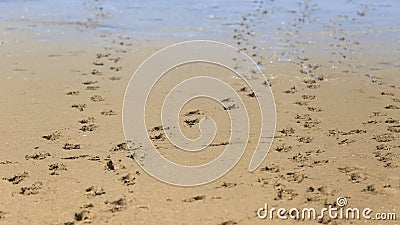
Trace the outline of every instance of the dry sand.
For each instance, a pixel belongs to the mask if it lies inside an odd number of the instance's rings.
[[[354,34],[337,31],[328,44],[311,44],[305,41],[325,37],[324,33],[303,32],[294,40],[291,33],[282,32],[280,37],[297,46],[307,50],[302,53],[289,53],[297,61],[287,62],[274,59],[266,44],[260,47],[256,36],[243,47],[258,47],[248,53],[261,62],[274,94],[277,108],[277,128],[272,148],[260,168],[251,174],[247,170],[255,140],[253,135],[245,155],[234,169],[217,181],[197,187],[177,187],[160,182],[144,172],[131,157],[125,143],[121,119],[123,95],[130,77],[141,62],[157,50],[165,47],[164,43],[150,43],[122,36],[107,34],[97,39],[96,46],[88,41],[60,40],[41,42],[30,33],[16,32],[3,33],[1,46],[0,106],[0,224],[225,224],[314,224],[318,222],[326,224],[373,224],[377,221],[329,220],[305,221],[259,220],[255,212],[266,203],[271,207],[311,207],[320,208],[334,204],[338,196],[346,196],[350,207],[371,208],[376,212],[397,212],[399,219],[400,185],[399,153],[400,149],[400,93],[398,49],[390,48],[392,44],[377,43],[367,40],[354,40]],[[212,147],[204,153],[189,154],[175,151],[165,138],[153,140],[164,156],[178,163],[194,165],[206,162],[215,157],[223,150],[229,131],[221,129]],[[227,127],[226,112],[213,103],[201,101],[185,106],[184,112],[200,110],[201,115],[181,116],[182,131],[192,138],[198,135],[197,125],[189,126],[182,121],[199,119],[205,115],[216,116],[222,128]],[[160,125],[159,115],[162,99],[176,79],[164,81],[149,99],[153,113],[149,116],[149,129]],[[194,65],[191,69],[174,71],[183,77],[207,72],[217,76],[227,75],[222,70]],[[247,103],[249,112],[256,110],[254,99],[248,96],[249,91],[240,93]],[[246,38],[238,28],[235,38],[226,41],[233,44]],[[251,116],[252,134],[256,134],[259,118]],[[233,81],[232,85],[236,91],[243,87],[243,83]],[[395,221],[381,221],[382,224],[396,224]],[[152,135],[157,136],[163,131],[153,131]]]

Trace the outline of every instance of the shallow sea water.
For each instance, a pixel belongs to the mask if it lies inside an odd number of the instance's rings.
[[[55,38],[70,32],[77,27],[81,29],[88,27],[96,30],[116,33],[152,39],[163,38],[194,39],[221,39],[232,36],[232,29],[242,22],[249,22],[242,20],[256,11],[265,16],[251,22],[257,24],[257,32],[260,37],[273,38],[276,30],[280,28],[285,29],[286,24],[295,22],[287,20],[295,15],[299,18],[304,17],[306,21],[301,30],[320,31],[332,21],[341,21],[343,29],[356,31],[361,30],[398,30],[400,18],[398,11],[400,7],[400,1],[395,0],[381,1],[364,0],[314,1],[269,0],[265,1],[251,0],[235,0],[201,1],[194,0],[180,1],[174,0],[170,1],[154,0],[148,1],[126,0],[71,0],[67,1],[53,0],[0,0],[0,22],[9,29],[21,22],[30,23],[29,29],[35,32],[53,33]]]

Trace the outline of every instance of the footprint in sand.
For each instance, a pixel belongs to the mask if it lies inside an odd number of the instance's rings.
[[[302,95],[302,98],[305,100],[312,100],[316,99],[316,96],[314,95]]]
[[[121,59],[120,57],[116,57],[114,58],[109,58],[109,60],[115,63],[119,62]]]
[[[187,199],[181,200],[184,202],[194,202],[204,200],[206,199],[206,196],[204,195],[198,195],[200,196],[195,196]]]
[[[108,160],[110,161],[107,161],[106,165],[106,169],[109,170],[110,170],[114,171],[115,169],[115,168],[114,164],[112,160]]]
[[[107,161],[105,166],[105,170],[111,171],[120,170],[126,169],[126,167],[122,164],[122,160],[120,159],[115,162],[110,159],[110,157],[109,155],[105,161]],[[137,170],[136,174],[139,175]]]
[[[302,106],[306,106],[310,103],[307,101],[297,101],[293,104],[297,105]]]
[[[93,124],[88,124],[83,126],[79,129],[82,131],[87,132],[91,132],[97,129],[98,127],[97,125]]]
[[[236,184],[238,183],[232,182],[223,182],[221,185],[216,187],[217,188],[232,188],[238,185]]]
[[[229,145],[229,143],[227,140],[226,142],[214,143],[209,145],[210,147],[223,146]]]
[[[396,125],[394,126],[390,126],[388,127],[388,131],[392,132],[393,133],[400,133],[400,125]]]
[[[129,201],[125,199],[127,198],[120,198],[120,199],[113,201],[110,202],[108,201],[105,202],[106,205],[111,205],[111,208],[107,211],[110,211],[112,213],[118,212],[123,210],[127,208],[128,202]]]
[[[295,132],[295,130],[291,127],[287,128],[285,128],[279,131],[280,133],[286,136],[290,136],[294,134]]]
[[[111,81],[116,81],[121,80],[121,77],[119,76],[113,76],[109,78]]]
[[[93,70],[92,68],[91,74],[94,75],[102,75],[102,72],[99,70],[94,68]]]
[[[256,97],[256,93],[252,92],[249,94],[246,95],[250,97],[252,98],[255,98]]]
[[[310,186],[307,190],[306,192],[320,194],[324,195],[333,196],[335,195],[337,191],[332,189],[328,187],[323,185],[324,186],[317,187],[317,188]]]
[[[105,64],[99,61],[96,61],[92,63],[97,66],[102,66]]]
[[[229,111],[227,110],[232,110],[240,108],[235,104],[231,104],[233,105],[230,105],[226,107],[224,107],[224,110]]]
[[[116,71],[117,72],[122,70],[122,67],[120,66],[112,66],[111,65],[110,70]]]
[[[391,149],[390,146],[383,144],[379,144],[381,145],[376,146],[376,150],[381,151],[387,151]]]
[[[261,167],[261,172],[267,172],[274,173],[278,173],[282,170],[276,165],[272,164],[273,165],[266,166],[262,168]],[[258,179],[260,179],[259,177]]]
[[[303,127],[306,128],[310,128],[308,129],[316,127],[319,123],[320,125],[320,121],[306,121],[305,123],[304,121]]]
[[[297,92],[296,87],[294,86],[292,87],[288,90],[283,91],[283,93],[289,94],[293,94]]]
[[[385,120],[385,123],[390,124],[399,124],[400,122],[400,120],[395,119],[391,118],[387,118],[389,119]]]
[[[78,121],[79,123],[84,124],[94,123],[96,121],[94,117],[89,117],[82,119]]]
[[[232,220],[228,220],[228,221],[223,222],[217,225],[237,225],[238,223],[237,222]]]
[[[387,116],[387,113],[379,112],[373,112],[372,118],[373,117],[386,116]]]
[[[308,110],[312,112],[321,112],[322,110],[322,109],[315,107],[311,107],[313,106],[309,107],[308,106]]]
[[[39,190],[41,189],[43,184],[42,183],[42,182],[35,181],[31,186],[23,187],[20,189],[20,194],[23,195],[34,195],[39,194]]]
[[[302,81],[304,82],[304,83],[309,85],[312,84],[316,84],[317,83],[316,80],[310,79],[306,79]]]
[[[301,143],[311,143],[312,142],[312,138],[310,137],[301,137],[297,140]]]
[[[356,141],[352,139],[347,139],[347,138],[342,140],[337,144],[340,145],[350,145],[352,143],[356,142]]]
[[[81,84],[86,85],[93,85],[99,82],[95,81],[88,80],[90,81],[86,81]]]
[[[274,149],[278,152],[286,152],[291,151],[293,147],[289,145],[284,144],[282,145],[278,146]]]
[[[87,85],[86,90],[90,91],[94,91],[99,89],[101,87],[99,86],[88,86]]]
[[[300,172],[287,172],[287,173],[279,175],[280,178],[287,181],[287,182],[292,183],[300,183],[307,177],[304,173]]]
[[[349,181],[351,181],[353,183],[360,183],[365,180],[367,180],[367,176],[368,177],[366,174],[362,173],[354,172],[356,173],[353,173],[349,174]]]
[[[98,196],[106,194],[106,193],[103,189],[103,188],[96,186],[91,186],[87,188],[86,188],[85,192],[85,196],[95,197]]]
[[[373,139],[378,142],[389,142],[393,141],[395,137],[391,134],[390,133],[386,133],[386,134],[375,135]]]
[[[76,150],[81,149],[81,145],[79,144],[77,144],[65,143],[63,147],[64,150]]]
[[[298,194],[293,191],[295,190],[287,188],[286,185],[285,185],[278,183],[279,184],[275,184],[274,187],[276,191],[277,196],[273,199],[276,200],[293,200]]]
[[[394,94],[390,92],[384,91],[380,93],[382,94],[380,95],[389,96],[394,96]]]
[[[306,192],[307,198],[307,202],[323,201],[327,201],[326,200],[325,196],[335,196],[337,192],[337,191],[326,186],[315,187],[311,186],[307,188]]]
[[[94,214],[90,211],[85,209],[80,212],[76,213],[75,214],[74,219],[75,217],[75,221],[86,223],[91,223],[95,217],[94,218]],[[72,224],[74,224],[73,222]]]
[[[71,92],[67,92],[66,95],[72,96],[76,96],[80,94],[80,92],[78,91],[69,91]]]
[[[129,151],[129,149],[127,143],[123,143],[119,144],[110,149],[111,152],[116,152],[123,151],[121,152]]]
[[[376,195],[380,194],[382,191],[377,189],[376,185],[374,184],[369,184],[371,185],[367,185],[363,190],[362,188],[362,192],[371,194]]]
[[[309,89],[315,89],[320,88],[320,85],[318,84],[309,84],[305,86]]]
[[[60,138],[61,136],[61,134],[57,131],[51,134],[42,136],[42,138],[47,140],[50,141],[54,141]]]
[[[396,154],[392,152],[389,150],[386,150],[382,151],[374,151],[375,157],[379,161],[384,163],[384,167],[387,168],[395,168],[398,166],[393,163],[394,159],[395,160],[394,158],[396,158]]]
[[[83,209],[87,209],[94,208],[94,205],[91,203],[85,203],[84,205],[79,208]]]
[[[19,162],[14,162],[6,160],[7,161],[0,161],[0,165],[5,165],[12,164],[16,164]]]
[[[67,160],[75,160],[84,158],[88,158],[90,160],[92,158],[89,158],[91,156],[87,155],[80,155],[76,156],[63,157],[60,159]]]
[[[102,96],[98,95],[95,95],[91,97],[90,100],[94,102],[100,102],[105,100]]]
[[[41,160],[46,159],[46,158],[51,156],[51,154],[47,152],[40,152],[36,153],[32,155],[25,155],[25,159],[28,160],[32,159],[35,160]]]
[[[312,119],[310,115],[308,114],[297,114],[295,118],[296,121],[297,119],[297,123],[300,123],[300,121],[311,121]]]
[[[309,154],[303,153],[297,153],[297,154],[293,156],[288,158],[290,160],[294,162],[299,164],[299,167],[304,167],[304,163],[309,160],[310,160]]]
[[[110,56],[112,54],[108,53],[97,53],[96,56],[98,59],[102,58],[106,58]]]
[[[20,173],[8,178],[4,178],[3,176],[3,180],[5,180],[15,185],[15,184],[19,184],[21,182],[27,177],[28,177],[28,173],[24,171],[23,173]]]
[[[183,121],[187,124],[185,125],[188,125],[190,127],[191,127],[199,123],[199,119],[197,118],[195,119],[187,119]]]
[[[198,115],[205,115],[203,114],[205,113],[200,110],[193,110],[195,111],[190,111],[185,114],[185,116]]]
[[[48,165],[50,173],[50,175],[59,175],[58,172],[61,171],[67,171],[67,170],[66,166],[62,163],[54,163],[49,165]]]
[[[338,170],[339,172],[344,173],[349,177],[348,180],[349,181],[350,181],[353,183],[360,183],[368,179],[368,175],[364,173],[358,171],[358,168],[354,167],[339,167]]]
[[[103,110],[99,113],[101,113],[101,115],[108,116],[113,116],[118,114],[112,110],[108,109],[105,110]]]
[[[366,132],[366,130],[360,129],[354,129],[347,132],[345,132],[339,131],[339,134],[343,135],[347,136],[345,135],[361,134],[365,134]]]
[[[86,104],[74,104],[70,107],[73,108],[77,109],[82,112],[83,111],[85,110],[86,106]]]
[[[129,173],[125,175],[118,179],[121,181],[121,182],[128,186],[134,185],[135,183],[136,178],[133,174]]]
[[[163,133],[158,134],[160,135],[150,136],[151,141],[152,140],[164,140],[165,138]]]
[[[156,126],[154,127],[150,130],[148,131],[155,132],[156,132],[164,130],[163,126],[161,124],[160,126]]]
[[[400,109],[400,107],[395,105],[389,104],[391,105],[385,106],[385,109],[396,109],[394,110]]]

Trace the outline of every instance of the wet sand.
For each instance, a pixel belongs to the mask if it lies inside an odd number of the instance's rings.
[[[224,177],[206,185],[187,188],[168,185],[153,178],[141,169],[132,158],[125,142],[121,122],[123,97],[130,78],[138,66],[151,54],[169,44],[177,42],[179,38],[164,38],[160,41],[147,41],[135,36],[98,30],[78,24],[78,35],[87,37],[80,41],[69,38],[52,39],[50,34],[38,34],[24,29],[32,23],[23,21],[14,24],[22,29],[9,29],[7,20],[0,22],[3,33],[0,48],[2,53],[0,81],[0,178],[0,224],[236,224],[352,224],[375,224],[376,221],[329,220],[302,221],[260,220],[255,212],[266,203],[272,207],[300,208],[309,207],[321,208],[335,203],[339,196],[346,197],[351,207],[370,208],[377,212],[398,212],[400,183],[399,172],[400,128],[399,27],[356,27],[357,19],[379,14],[379,9],[356,7],[355,11],[345,12],[324,24],[313,16],[312,4],[292,5],[295,12],[286,11],[286,22],[271,32],[260,32],[264,20],[271,18],[270,5],[260,2],[248,2],[253,10],[221,29],[230,30],[226,39],[221,40],[242,49],[261,65],[274,93],[277,110],[277,127],[273,144],[267,157],[259,169],[252,173],[247,171],[256,135],[252,135],[247,151],[239,163]],[[149,100],[153,111],[147,123],[155,144],[164,156],[178,163],[195,165],[209,161],[223,151],[229,131],[222,129],[208,151],[194,156],[176,151],[162,135],[163,131],[152,128],[160,126],[159,116],[163,95],[176,80],[165,80]],[[183,112],[201,112],[180,117],[183,132],[192,138],[198,136],[197,121],[206,115],[219,117],[221,127],[227,127],[226,112],[216,105],[201,101],[186,106]],[[248,110],[257,112],[250,90],[242,91],[243,83],[232,81],[232,85],[249,105]],[[190,77],[195,73],[215,73],[222,76],[227,74],[214,68],[194,67],[176,72]],[[259,120],[256,115],[251,120],[252,134],[256,134]],[[308,29],[306,25],[315,23],[324,29]],[[396,224],[396,221],[379,221],[383,224]]]

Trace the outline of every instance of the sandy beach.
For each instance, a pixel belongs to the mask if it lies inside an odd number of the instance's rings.
[[[400,195],[400,29],[395,11],[399,4],[395,1],[380,3],[357,1],[342,2],[332,9],[328,3],[313,1],[297,1],[291,4],[271,1],[247,1],[224,7],[223,3],[206,2],[177,8],[186,12],[180,15],[190,17],[190,12],[200,17],[197,22],[182,22],[171,13],[150,18],[142,11],[136,21],[120,27],[111,27],[122,14],[118,7],[134,10],[166,10],[143,3],[129,7],[108,1],[81,1],[89,14],[75,20],[56,20],[52,18],[75,18],[70,8],[61,13],[35,14],[42,9],[20,2],[21,10],[15,7],[18,3],[0,2],[2,14],[0,18],[0,114],[0,224],[199,224],[222,225],[247,224],[398,224]],[[249,144],[239,163],[223,177],[207,184],[191,187],[181,187],[164,183],[147,174],[133,158],[125,139],[122,121],[124,95],[131,77],[142,62],[157,51],[171,44],[195,39],[211,39],[232,45],[250,56],[262,68],[274,95],[276,107],[276,129],[272,145],[266,158],[257,170],[249,173],[248,166],[257,143],[261,117],[252,90],[228,71],[216,66],[194,64],[174,70],[158,83],[149,97],[146,121],[151,140],[164,157],[178,164],[191,166],[207,163],[221,154],[229,143],[230,123],[226,110],[215,102],[200,99],[185,105],[179,118],[182,132],[189,138],[199,137],[199,121],[206,117],[215,118],[219,130],[211,146],[202,152],[190,153],[177,150],[167,139],[160,120],[162,103],[173,86],[185,79],[205,74],[226,80],[245,102],[251,127]],[[347,200],[347,207],[372,209],[371,219],[332,219],[327,216],[310,220],[281,220],[276,213],[273,219],[258,219],[257,210],[265,206],[287,209],[313,207],[318,210],[327,206],[337,207],[339,196]],[[378,220],[377,213],[398,216],[394,219]]]

